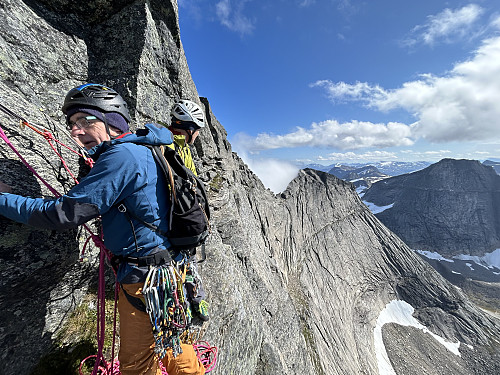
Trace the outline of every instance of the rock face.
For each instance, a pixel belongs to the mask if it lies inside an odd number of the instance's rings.
[[[489,160],[485,160],[482,164],[486,166],[489,166],[493,168],[497,174],[500,174],[500,162],[496,161]]]
[[[394,204],[391,208],[376,215],[379,219],[405,241],[411,248],[434,251],[450,256],[459,254],[482,255],[500,247],[500,178],[492,168],[481,164],[477,161],[445,159],[420,171],[387,179],[374,184],[363,196],[363,200],[382,206]]]
[[[451,353],[426,332],[390,323],[382,327],[387,356],[396,374],[418,374],[423,367],[431,374],[500,374],[500,327],[495,319],[484,315],[457,289],[443,279],[372,215],[359,199],[352,186],[329,174],[306,169],[279,195],[273,195],[231,150],[225,131],[212,112],[207,98],[199,98],[206,110],[208,125],[195,145],[194,153],[199,173],[208,186],[213,213],[212,232],[207,248],[208,258],[200,270],[208,293],[212,317],[206,328],[205,339],[219,347],[219,361],[214,374],[378,374],[382,364],[374,334],[380,312],[393,300],[405,301],[415,309],[414,316],[433,333],[451,342],[460,342],[460,357]],[[35,122],[42,124],[64,138],[63,132],[56,130],[60,105],[67,89],[88,81],[97,81],[115,87],[130,102],[136,122],[168,120],[169,108],[176,97],[199,99],[188,69],[179,35],[177,2],[164,0],[134,1],[87,1],[85,5],[59,0],[30,1],[0,0],[0,81],[1,103]],[[83,237],[80,232],[64,233],[40,232],[0,218],[0,271],[2,275],[0,342],[4,374],[26,374],[47,350],[71,310],[78,304],[95,274],[94,264],[95,254],[87,250],[88,260],[82,263],[77,260]],[[44,140],[18,128],[12,119],[0,114],[0,123],[19,150],[54,186],[63,191],[72,186],[57,158],[50,157]],[[3,142],[1,148],[0,179],[12,185],[17,194],[50,195],[18,161],[16,157]],[[78,161],[64,151],[73,168]]]

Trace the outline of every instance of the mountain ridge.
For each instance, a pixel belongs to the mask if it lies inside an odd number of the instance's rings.
[[[500,247],[500,216],[495,209],[500,201],[500,178],[492,168],[483,165],[478,161],[466,160],[444,159],[422,170],[404,175],[393,177],[374,184],[363,196],[363,200],[382,206],[393,204],[392,208],[377,214],[378,218],[387,226],[396,233],[412,248],[438,252],[449,256],[460,254],[481,255],[494,250]]]

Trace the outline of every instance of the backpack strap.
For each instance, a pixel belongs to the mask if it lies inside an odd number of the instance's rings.
[[[149,229],[158,233],[164,236],[167,236],[167,233],[155,225],[151,223],[149,223],[138,217],[133,213],[129,211],[128,210],[125,204],[122,201],[117,207],[120,212],[125,214],[131,224],[132,229],[134,236],[134,240],[137,242],[135,234],[135,229],[131,220],[131,218],[132,218],[140,222]]]
[[[172,170],[169,164],[164,155],[165,150],[163,145],[161,146],[151,146],[151,150],[155,161],[159,164],[163,171],[165,176],[167,176],[171,189],[170,188],[173,201],[178,204],[176,193],[174,187],[174,180]]]

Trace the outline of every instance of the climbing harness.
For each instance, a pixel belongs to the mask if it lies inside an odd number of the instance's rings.
[[[193,345],[198,358],[205,368],[205,373],[209,372],[215,367],[218,348],[205,342],[199,342],[200,333],[199,329],[191,329],[191,316],[189,303],[185,297],[185,284],[188,262],[185,256],[180,262],[169,262],[171,264],[151,265],[143,287],[143,293],[146,304],[146,309],[152,324],[155,341],[155,352],[161,360],[170,347],[175,357],[182,352],[181,343],[185,343]],[[106,361],[103,353],[105,334],[105,268],[106,258],[112,263],[112,255],[106,248],[102,239],[102,233],[98,236],[92,232],[86,224],[82,225],[89,235],[83,247],[81,260],[90,238],[100,250],[99,275],[97,307],[97,338],[98,350],[96,355],[89,356],[82,361],[79,369],[81,374],[84,363],[91,358],[95,358],[95,362],[92,375],[119,375],[119,361],[115,359],[110,364]],[[0,103],[0,111],[19,120],[21,129],[27,127],[45,138],[59,158],[65,169],[77,184],[79,182],[69,169],[61,154],[57,151],[52,142],[55,142],[85,159],[87,164],[92,167],[93,161],[82,147],[79,152],[69,147],[58,140],[47,130],[29,122]],[[38,174],[34,168],[25,160],[6,135],[0,125],[0,136],[28,169],[45,185],[54,196],[61,197],[60,193]],[[115,282],[115,301],[113,325],[113,337],[111,358],[115,358],[114,351],[116,334],[116,320],[119,283]],[[162,374],[168,375],[161,361],[159,361]],[[193,277],[199,277],[197,273]]]

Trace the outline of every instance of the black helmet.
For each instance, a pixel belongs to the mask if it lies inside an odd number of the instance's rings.
[[[105,112],[115,112],[121,114],[130,123],[130,117],[127,104],[121,96],[114,90],[108,87],[99,84],[89,83],[71,89],[66,95],[62,109],[63,114],[67,114],[68,109],[72,107],[85,107],[96,109]]]

